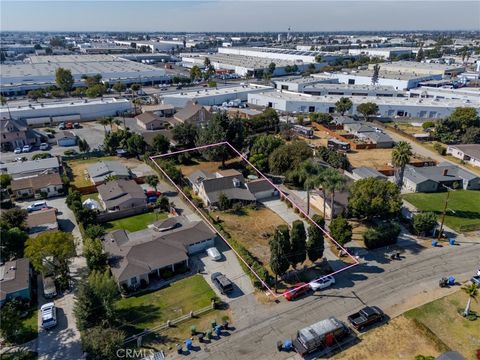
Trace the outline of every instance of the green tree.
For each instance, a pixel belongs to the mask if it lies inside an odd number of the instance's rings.
[[[79,283],[73,310],[76,320],[76,324],[79,330],[82,331],[97,325],[102,324],[102,320],[105,319],[106,313],[101,301],[88,283],[88,280],[84,280]]]
[[[365,121],[368,121],[370,117],[378,113],[378,105],[372,102],[367,102],[358,105],[356,110],[359,113],[364,117]]]
[[[173,127],[172,132],[172,137],[177,143],[181,147],[190,148],[194,147],[197,139],[198,133],[198,129],[194,124],[190,123],[182,123]]]
[[[131,136],[127,139],[126,143],[126,147],[128,152],[134,155],[139,159],[140,155],[144,154],[147,146],[146,142],[145,142],[143,137],[139,134],[135,133],[136,134],[131,134]]]
[[[480,144],[480,128],[478,127],[470,127],[465,130],[465,132],[461,138],[461,143],[466,144]]]
[[[425,57],[423,47],[421,46],[418,51],[416,56],[416,60],[417,62],[421,62]]]
[[[67,92],[71,91],[74,84],[74,79],[70,70],[69,69],[61,68],[61,67],[56,69],[55,74],[55,80],[58,87],[62,90],[66,92]]]
[[[331,218],[333,219],[335,216],[335,193],[338,191],[342,191],[346,189],[346,178],[342,175],[336,171],[327,171],[324,181],[324,185],[326,189],[330,194],[330,200]],[[323,200],[326,201],[326,199]]]
[[[89,152],[90,150],[90,146],[86,140],[87,139],[80,139],[78,142],[79,150],[80,152],[85,153]]]
[[[334,240],[335,239],[342,246],[351,241],[352,237],[352,227],[350,223],[342,216],[338,216],[331,221],[329,226],[330,234]]]
[[[118,285],[110,274],[110,269],[103,270],[101,271],[93,270],[88,277],[88,283],[91,288],[96,295],[105,310],[106,319],[111,323],[115,318],[115,300],[119,297],[119,292]]]
[[[89,359],[114,360],[118,359],[118,349],[122,349],[124,346],[125,333],[123,331],[112,328],[105,328],[97,325],[96,327],[86,330],[82,337],[82,342],[84,349],[89,355]]]
[[[196,145],[199,146],[214,144],[227,141],[228,123],[228,116],[224,113],[214,114],[214,116],[204,128],[200,129]],[[221,161],[223,168],[229,153],[226,145],[218,145],[206,149],[202,149],[201,153],[204,158],[210,161]]]
[[[106,86],[103,84],[94,84],[86,89],[85,94],[86,96],[90,98],[94,98],[99,97],[105,94],[107,90]]]
[[[349,211],[354,217],[361,218],[365,218],[368,222],[375,218],[384,219],[394,218],[398,216],[402,205],[402,201],[399,188],[394,184],[382,179],[368,178],[354,182],[350,189],[350,194],[348,206]]]
[[[86,259],[87,265],[90,271],[98,270],[101,271],[105,270],[107,263],[107,255],[103,251],[101,240],[97,238],[92,239],[87,237],[84,241],[83,255]]]
[[[411,157],[413,154],[411,145],[407,142],[403,141],[399,141],[395,146],[392,152],[392,163],[395,168],[396,182],[397,186],[401,189],[403,185],[403,179],[404,175],[405,167],[410,161]]]
[[[32,160],[36,160],[43,159],[51,158],[53,156],[49,153],[37,153],[32,156]]]
[[[323,217],[315,213],[312,217],[314,224],[310,225],[308,229],[308,239],[306,245],[306,252],[308,257],[311,262],[314,262],[321,258],[322,258],[324,250],[324,235],[322,230],[315,225],[316,224],[322,228],[325,226],[325,221]]]
[[[30,260],[35,270],[41,273],[46,273],[47,269],[51,269],[54,275],[60,278],[61,287],[64,289],[68,287],[69,275],[69,262],[71,258],[75,256],[75,247],[72,234],[59,231],[53,231],[51,232],[45,232],[40,234],[36,237],[30,238],[26,241],[25,254]]]
[[[126,85],[124,83],[120,82],[116,82],[112,87],[116,92],[121,93],[125,91],[126,91]]]
[[[346,111],[347,112],[352,108],[353,104],[351,100],[349,98],[345,97],[341,97],[335,104],[335,108],[337,112],[341,113],[342,117]]]
[[[191,77],[192,81],[197,81],[195,80],[201,79],[202,75],[202,73],[200,69],[197,65],[195,65],[191,68],[190,73],[190,79]]]
[[[162,134],[157,134],[153,139],[153,149],[157,152],[161,154],[167,153],[170,148],[170,142],[166,136]]]
[[[148,175],[150,176],[146,176],[145,181],[146,183],[155,189],[156,192],[157,190],[157,186],[159,182],[159,180],[157,176],[155,175]]]
[[[268,171],[268,158],[273,151],[285,143],[281,138],[275,135],[266,134],[262,134],[255,138],[250,150],[251,162],[261,171]]]
[[[85,234],[87,238],[94,239],[98,239],[105,235],[105,228],[101,225],[89,225],[85,230]]]
[[[276,64],[273,62],[271,62],[268,66],[268,72],[270,75],[274,75],[273,74],[276,68]]]
[[[21,314],[20,310],[21,304],[16,300],[12,300],[6,302],[2,309],[0,313],[0,333],[3,338],[10,343],[15,344],[19,341],[19,335],[23,332],[24,326],[21,320]]]
[[[379,64],[375,64],[373,68],[373,72],[371,82],[372,80],[372,85],[377,85],[379,81],[379,76],[380,66]]]
[[[221,193],[220,194],[218,200],[218,205],[219,209],[223,211],[228,210],[231,206],[231,201],[223,192]]]
[[[142,86],[141,84],[135,83],[130,86],[131,90],[136,92],[140,90]]]
[[[207,57],[205,57],[204,62],[205,69],[206,67],[207,69],[210,65],[211,67],[211,62],[209,58]]]
[[[290,254],[289,261],[293,268],[296,268],[297,264],[301,264],[305,261],[306,257],[306,233],[304,225],[301,220],[296,220],[292,223],[292,227],[290,233],[290,244],[291,250]]]
[[[363,235],[364,243],[367,249],[375,249],[381,247],[395,244],[400,233],[401,229],[399,225],[393,222],[388,221],[375,226],[368,229]]]
[[[468,295],[468,299],[467,304],[463,313],[464,316],[468,316],[470,313],[471,300],[477,301],[478,291],[478,285],[474,283],[473,283],[462,286],[462,291]]]
[[[309,114],[309,117],[312,122],[315,122],[324,125],[328,125],[333,121],[333,117],[331,114],[325,113],[314,112]]]
[[[25,222],[28,216],[27,210],[18,208],[13,208],[2,212],[0,219],[3,224],[8,228],[16,228],[25,229]]]
[[[160,210],[168,212],[170,209],[170,203],[167,197],[163,195],[159,197],[156,202],[156,205]]]
[[[277,148],[270,154],[269,159],[269,167],[271,172],[275,174],[284,174],[291,170],[295,169],[304,161],[312,156],[312,151],[306,142],[302,141],[294,141],[294,142],[283,145]]]
[[[434,212],[426,212],[424,213],[416,214],[413,218],[412,225],[414,230],[417,235],[423,235],[432,234],[434,229],[437,224],[437,218]]]
[[[477,109],[473,107],[458,107],[450,114],[449,119],[455,123],[458,123],[459,127],[463,131],[470,127],[476,127],[480,126],[480,122],[479,117],[477,113]]]
[[[19,228],[17,227],[10,228],[6,227],[3,221],[0,224],[1,239],[0,252],[0,260],[3,262],[8,261],[14,258],[22,258],[24,254],[24,249],[25,243],[28,238],[28,234]]]
[[[290,242],[288,236],[288,227],[285,225],[281,225],[275,229],[275,233],[269,242],[270,250],[270,269],[274,272],[275,276],[275,289],[276,291],[278,276],[283,276],[288,269],[290,265],[287,256],[290,251]]]

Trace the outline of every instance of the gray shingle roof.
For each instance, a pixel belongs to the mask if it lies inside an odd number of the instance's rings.
[[[407,165],[405,169],[405,177],[411,181],[417,184],[430,180],[437,182],[443,182],[468,180],[468,181],[479,177],[455,165],[446,162],[442,162],[437,166],[415,167]]]
[[[366,167],[360,167],[353,169],[353,173],[363,179],[371,177],[378,178],[386,179],[387,177],[383,174],[372,168]]]
[[[463,152],[470,157],[475,159],[480,160],[480,144],[461,144],[459,145],[450,145],[449,147],[457,149]]]
[[[145,200],[145,194],[141,187],[133,180],[120,179],[118,180],[109,181],[104,184],[98,186],[97,190],[105,204],[108,209],[119,206],[126,201],[133,199]]]
[[[24,173],[41,172],[47,170],[53,169],[57,169],[61,166],[57,157],[50,157],[52,158],[41,159],[21,162],[17,162],[7,163],[2,166],[2,168],[6,169],[6,172],[11,175],[18,175]]]
[[[8,294],[25,289],[29,287],[29,277],[30,271],[29,264],[29,260],[25,258],[21,258],[13,261],[8,261],[2,266],[0,266],[0,300],[3,301],[5,300]]]
[[[125,177],[129,177],[130,175],[128,168],[119,161],[100,161],[88,167],[88,172],[90,176],[95,182],[99,182],[103,181],[106,177],[111,176]]]

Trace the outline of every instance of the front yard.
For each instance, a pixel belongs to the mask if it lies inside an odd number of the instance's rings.
[[[190,277],[177,281],[162,289],[153,292],[145,293],[121,299],[116,304],[120,329],[126,332],[128,336],[138,333],[148,328],[150,329],[162,324],[168,320],[172,320],[187,314],[191,311],[197,310],[211,305],[211,300],[215,297],[215,293],[201,275],[195,275]]]
[[[149,212],[137,215],[112,221],[102,224],[106,232],[109,232],[122,229],[133,232],[145,229],[151,224],[159,220],[166,219],[168,215],[166,212]]]
[[[457,231],[468,231],[470,227],[476,227],[480,228],[480,191],[468,190],[458,190],[450,192],[447,210],[445,218],[445,224],[449,227]],[[440,221],[447,195],[444,191],[440,193],[413,193],[404,195],[404,199],[408,201],[418,209],[422,211],[431,211],[436,212]]]

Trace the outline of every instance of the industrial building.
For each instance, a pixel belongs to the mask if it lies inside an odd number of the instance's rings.
[[[377,104],[379,109],[378,116],[392,118],[402,117],[425,118],[441,118],[449,115],[458,107],[466,106],[464,101],[452,99],[444,99],[441,101],[434,99],[428,99],[401,97],[373,97],[353,96],[349,98],[353,102],[353,106],[349,113],[355,114],[357,106],[362,103],[369,102],[373,102]],[[338,95],[316,96],[305,94],[282,91],[266,91],[248,95],[248,103],[253,105],[273,108],[277,110],[292,113],[320,112],[327,113],[333,113],[335,110],[335,103],[342,97]],[[467,105],[477,108],[477,110],[480,114],[480,99]]]
[[[338,83],[338,79],[327,77],[329,76],[323,77],[318,76],[316,77],[306,77],[297,76],[293,77],[287,77],[271,79],[274,83],[276,88],[280,90],[286,90],[296,92],[304,92],[304,88],[317,84],[329,84]]]
[[[465,71],[465,68],[461,66],[453,64],[449,65],[447,64],[427,63],[423,62],[407,61],[397,61],[395,62],[381,63],[380,66],[381,71],[394,72],[401,74],[409,74],[423,76],[435,75],[448,76],[456,76],[461,73]],[[374,64],[370,64],[368,69],[373,70]]]
[[[248,95],[272,89],[272,87],[257,85],[246,85],[242,86],[237,86],[221,88],[206,88],[203,90],[176,93],[172,94],[164,94],[163,99],[164,103],[173,105],[176,107],[185,107],[188,101],[192,101],[204,106],[221,105],[225,102],[233,101],[238,99],[244,102],[248,100]]]
[[[76,102],[64,102],[18,106],[2,106],[0,109],[0,115],[1,119],[9,119],[10,117],[14,120],[24,120],[28,126],[44,126],[54,125],[66,121],[83,121],[94,120],[100,117],[109,116],[116,116],[131,111],[132,107],[131,103],[126,99],[106,98],[102,100],[87,100]]]
[[[184,45],[184,40],[159,40],[155,41],[151,40],[149,41],[115,41],[116,44],[121,45],[126,45],[130,46],[134,43],[137,48],[146,47],[150,49],[152,53],[159,52],[164,52],[174,50],[181,48],[189,48],[194,47],[199,43],[192,40],[186,40]]]
[[[393,57],[404,55],[409,55],[413,54],[414,49],[410,48],[398,47],[383,47],[379,48],[375,47],[376,48],[363,48],[349,49],[348,52],[351,55],[363,55],[373,57],[377,57],[386,59],[390,59]]]
[[[170,81],[170,76],[166,74],[165,70],[149,65],[126,60],[122,58],[109,55],[64,55],[60,56],[31,56],[26,63],[4,64],[0,65],[1,95],[11,95],[24,93],[34,89],[44,88],[55,85],[55,70],[60,67],[70,70],[75,80],[74,86],[84,86],[82,79],[83,75],[92,76],[98,74],[102,75],[102,80],[112,84],[119,81],[127,84],[136,83],[153,84],[162,83]]]

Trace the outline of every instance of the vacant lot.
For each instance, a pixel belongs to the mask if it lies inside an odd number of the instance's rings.
[[[450,348],[459,352],[468,359],[474,359],[476,351],[480,349],[480,318],[473,322],[464,318],[459,314],[465,307],[468,298],[466,294],[461,290],[452,294],[409,311],[405,315],[406,317],[417,320],[427,327],[444,343]],[[472,301],[471,310],[480,313],[480,305],[476,302]]]
[[[430,338],[423,330],[419,329],[413,320],[401,316],[392,320],[387,324],[376,328],[369,331],[362,336],[360,343],[344,351],[333,357],[336,360],[355,360],[400,359],[413,360],[416,355],[420,355],[438,356],[444,349],[439,348],[435,340]]]
[[[182,165],[180,168],[183,174],[188,177],[191,174],[197,171],[202,171],[206,173],[214,173],[222,169],[221,168],[222,162],[206,161],[195,161],[195,163],[188,165]],[[232,169],[236,169],[241,172],[244,168],[244,164],[240,162],[240,158],[233,158],[225,162],[225,168]]]
[[[286,225],[286,222],[271,210],[263,207],[256,209],[245,207],[243,215],[238,215],[226,212],[212,212],[213,218],[219,217],[223,227],[232,237],[243,245],[266,266],[269,262],[270,255],[268,242],[273,234],[276,227],[280,225]]]
[[[460,231],[466,231],[470,227],[480,226],[480,191],[466,190],[457,190],[450,192],[447,211],[445,219],[445,224],[455,230]],[[439,193],[414,193],[404,195],[404,198],[420,210],[427,211],[433,211],[440,217],[444,207],[447,194],[444,192]]]
[[[129,217],[108,222],[103,224],[103,226],[107,232],[123,229],[132,232],[142,230],[147,228],[151,224],[159,220],[167,218],[167,213],[163,212],[148,212],[145,213]]]
[[[168,320],[172,320],[187,314],[191,311],[200,309],[206,307],[211,304],[211,299],[216,295],[201,275],[195,275],[175,282],[165,288],[152,292],[133,296],[121,299],[117,302],[116,306],[118,313],[117,317],[120,324],[120,329],[126,331],[128,335],[138,333],[147,328],[152,328],[166,322]]]
[[[312,139],[304,138],[305,141],[316,146],[327,146],[327,144],[328,140],[331,136],[327,133],[323,131],[314,131],[314,138]]]
[[[391,161],[391,157],[392,149],[370,149],[366,150],[353,150],[346,154],[349,160],[353,167],[368,166],[376,169],[383,168],[388,165]]]

